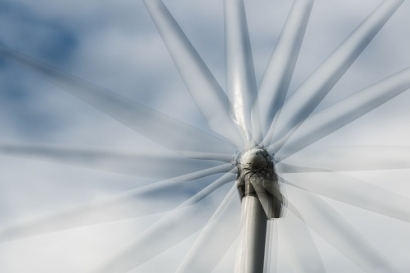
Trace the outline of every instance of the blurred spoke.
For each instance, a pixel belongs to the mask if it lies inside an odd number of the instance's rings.
[[[239,231],[240,205],[239,200],[235,194],[237,191],[236,185],[233,186],[212,217],[202,230],[177,270],[176,273],[189,273],[193,272],[200,273],[207,273],[211,272],[226,253],[239,235]]]
[[[168,149],[180,152],[188,151],[203,152],[230,153],[235,151],[235,147],[229,143],[208,134],[200,130],[166,115],[122,96],[92,84],[55,68],[42,62],[3,46],[0,46],[0,56],[4,57],[26,68],[43,77],[48,81],[54,84],[87,103],[140,134]]]
[[[280,172],[298,172],[321,171],[354,171],[377,170],[402,169],[406,169],[410,168],[410,147],[406,146],[337,146],[335,147],[328,147],[316,150],[302,151],[293,155],[285,160],[276,165]]]
[[[267,225],[267,237],[266,242],[265,257],[265,261],[264,272],[275,273],[277,273],[278,255],[278,243],[279,245],[278,230],[277,219],[271,219],[273,220],[268,220]]]
[[[300,189],[293,187],[287,187],[287,192],[289,195],[289,201],[294,204],[303,216],[303,221],[327,241],[366,272],[379,272],[390,273],[399,272],[391,262],[389,261],[376,249],[350,224],[334,209],[319,197]]]
[[[204,199],[205,204],[199,203],[194,206],[190,206],[193,202],[197,202],[198,199],[203,200],[197,195],[209,196],[209,187],[213,187],[213,184],[223,185],[234,180],[234,176],[230,174],[226,174],[205,189],[182,204],[176,209],[172,211],[152,226],[141,233],[134,239],[121,251],[112,259],[99,268],[95,273],[120,273],[127,272],[153,258],[170,248],[176,245],[202,228],[213,214],[218,205],[216,201]],[[204,190],[208,194],[203,194]]]
[[[404,0],[384,0],[345,40],[306,80],[285,103],[280,113],[280,118],[274,132],[271,132],[268,136],[274,133],[274,137],[273,142],[292,134],[296,129],[313,111],[317,106],[344,74],[383,26],[399,7]]]
[[[182,152],[178,153],[181,154],[189,158],[203,160],[209,160],[220,161],[228,163],[233,161],[234,155],[231,153],[217,153],[197,152],[185,152],[181,153]]]
[[[283,163],[284,162],[280,162],[275,165],[275,167],[276,171],[279,175],[285,173],[298,173],[317,172],[327,172],[332,171],[323,168],[307,167],[294,165]]]
[[[226,95],[213,75],[186,36],[180,27],[161,0],[144,0],[144,3],[150,14],[169,51],[176,66],[192,97],[199,110],[207,121],[209,125],[214,131],[233,143],[238,147],[243,147],[243,142],[236,127],[229,114],[230,103]]]
[[[281,236],[280,238],[284,243],[280,245],[286,250],[290,263],[296,273],[322,273],[326,272],[321,258],[315,243],[305,223],[299,220],[289,208],[285,218],[277,220],[279,232]],[[294,206],[292,210],[298,213],[299,218],[303,216],[300,215]]]
[[[151,178],[164,179],[198,171],[220,165],[221,162],[210,160],[199,160],[191,159],[167,153],[150,153],[116,152],[110,151],[63,147],[44,145],[32,145],[0,144],[0,155],[13,156],[38,160],[43,160],[89,168],[117,173],[134,175],[134,176]],[[214,159],[220,157],[219,155],[214,155]]]
[[[190,198],[185,205],[191,205],[199,201],[228,181],[225,179],[219,179],[198,193],[199,187],[204,184],[197,181],[191,181],[197,179],[215,174],[228,172],[233,170],[230,163],[189,174],[155,183],[150,185],[138,188],[105,200],[92,203],[35,220],[13,225],[0,229],[0,242],[15,240],[21,238],[54,232],[72,228],[85,226],[141,216],[167,211],[174,208],[178,202],[184,201],[188,192],[198,192],[195,196]],[[173,196],[172,202],[165,198],[169,196],[171,192]],[[225,175],[230,177],[235,175],[230,173]]]
[[[286,97],[290,81],[292,77],[310,15],[314,0],[295,0],[293,5],[271,57],[260,85],[258,93],[258,101],[260,106],[263,135],[266,135],[277,113],[282,107]]]
[[[303,181],[293,176],[287,176],[286,178],[290,185],[340,201],[348,204],[391,217],[405,221],[410,222],[410,198],[403,196],[360,180],[341,174],[332,172],[325,175],[318,173],[312,173],[304,175]]]
[[[246,136],[247,144],[251,143],[253,139],[252,137],[251,112],[257,92],[256,82],[252,54],[244,5],[243,0],[224,0],[225,22],[225,37],[227,90],[233,105],[233,111],[236,121]]]
[[[339,129],[357,119],[376,108],[402,93],[410,88],[410,68],[407,68],[379,82],[359,91],[313,115],[306,120],[288,140],[287,137],[279,141],[275,146],[284,147],[276,154],[282,158],[293,154],[317,141]],[[277,148],[272,148],[277,151]]]

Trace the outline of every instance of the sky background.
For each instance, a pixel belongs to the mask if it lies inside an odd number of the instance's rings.
[[[3,0],[0,4],[0,43],[103,87],[123,95],[204,130],[210,132],[191,99],[165,47],[141,1],[137,0],[101,1],[79,0]],[[84,147],[116,151],[169,153],[157,145],[33,74],[0,58],[0,143],[51,144],[72,147]],[[119,193],[152,182],[146,179],[21,158],[0,157],[0,226],[59,211]],[[145,217],[81,228],[0,244],[0,272],[87,272],[108,258],[119,248],[162,215]],[[410,4],[407,0],[399,9],[319,106],[319,110],[379,80],[410,66]],[[294,91],[304,80],[345,38],[381,1],[369,0],[317,0],[314,5],[289,93]],[[410,145],[410,93],[407,92],[315,144],[311,148],[341,145]],[[223,0],[174,0],[164,2],[223,87],[225,86],[224,68]],[[403,272],[410,272],[410,229],[407,223],[325,199],[347,219]],[[259,83],[291,5],[289,0],[257,0],[245,1],[257,80]],[[409,170],[394,171],[356,172],[351,175],[398,193],[410,197]],[[173,272],[195,237],[190,237],[173,249],[131,272]],[[328,272],[363,272],[320,237],[313,233]],[[234,247],[214,272],[228,271],[233,263],[234,253]],[[292,272],[284,254],[280,253],[279,273]],[[228,188],[223,188],[210,201],[217,202]]]

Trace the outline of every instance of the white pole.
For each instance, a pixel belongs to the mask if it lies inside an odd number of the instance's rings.
[[[261,204],[256,195],[243,196],[242,202],[241,221],[242,229],[240,245],[238,251],[235,273],[262,273],[264,265],[265,246],[267,222],[267,218],[265,212],[262,207]]]

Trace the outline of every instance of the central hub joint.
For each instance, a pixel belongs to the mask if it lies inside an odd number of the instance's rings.
[[[283,200],[273,162],[273,156],[264,147],[254,147],[239,155],[236,164],[238,168],[237,186],[241,199],[246,196],[254,196],[259,199],[268,219],[275,218],[280,218],[282,214]]]

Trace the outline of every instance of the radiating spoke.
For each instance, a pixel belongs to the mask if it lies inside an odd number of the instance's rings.
[[[304,122],[297,130],[290,139],[284,138],[277,143],[274,147],[283,147],[276,155],[282,158],[291,155],[315,142],[339,129],[355,120],[376,108],[410,88],[410,67],[358,92],[336,103],[313,115]],[[273,150],[278,150],[278,148],[273,148]]]
[[[410,198],[392,192],[363,181],[338,173],[331,172],[326,174],[315,173],[305,174],[302,182],[301,179],[293,176],[286,176],[287,181],[292,185],[342,202],[371,211],[405,221],[410,222]]]
[[[94,85],[55,68],[4,46],[0,46],[0,56],[4,57],[19,64],[20,65],[33,71],[52,83],[101,111],[151,140],[171,150],[179,152],[189,151],[202,152],[230,153],[235,151],[235,147],[231,144],[175,119],[117,94]]]
[[[127,272],[158,255],[187,238],[202,228],[212,215],[218,204],[209,200],[204,200],[205,204],[200,203],[194,206],[187,206],[193,202],[191,199],[197,200],[199,198],[195,195],[190,199],[183,203],[178,209],[174,210],[167,215],[152,226],[140,234],[134,239],[121,251],[117,255],[94,272],[102,273],[106,273],[110,272],[117,273]],[[220,184],[229,182],[235,180],[232,175],[228,174],[223,176],[214,183]]]
[[[209,160],[227,162],[232,162],[234,157],[234,155],[230,153],[219,153],[199,152],[188,152],[186,151],[182,153],[184,156],[189,158],[203,160]]]
[[[404,0],[384,0],[355,30],[306,80],[285,103],[280,113],[280,118],[274,132],[267,133],[269,138],[274,133],[273,143],[293,132],[312,112],[338,81],[382,27],[398,8]]]
[[[226,69],[227,87],[227,91],[233,105],[233,112],[237,122],[246,135],[247,142],[251,144],[252,138],[251,112],[257,91],[254,68],[252,54],[244,5],[243,0],[224,0],[225,22]]]
[[[310,15],[314,0],[295,0],[293,5],[271,57],[259,87],[258,96],[258,100],[260,107],[263,135],[266,135],[271,125],[278,110],[282,108],[294,70],[303,39]]]
[[[191,205],[199,201],[225,183],[226,179],[219,179],[198,193],[200,187],[203,186],[203,182],[195,181],[191,181],[204,177],[220,173],[225,173],[233,170],[230,164],[223,165],[200,171],[155,183],[150,185],[135,189],[106,200],[93,203],[36,220],[14,225],[0,229],[0,242],[13,240],[25,237],[38,235],[72,228],[137,217],[157,213],[173,209],[180,202],[185,200],[188,192],[197,193],[189,199],[189,203],[185,202],[184,205]],[[173,199],[168,199],[171,192]],[[225,176],[233,176],[233,174],[229,174]]]
[[[284,219],[278,219],[277,222],[281,240],[283,240],[282,247],[286,252],[292,267],[296,273],[309,273],[313,272],[318,273],[324,273],[325,271],[324,265],[314,241],[305,223],[301,221],[294,215],[292,211],[288,211]],[[291,210],[298,212],[294,206]],[[298,217],[302,217],[300,213],[298,213]]]
[[[202,230],[200,234],[197,238],[184,259],[176,271],[178,273],[185,273],[198,272],[207,273],[211,272],[226,253],[239,235],[240,227],[239,229],[240,204],[239,200],[235,194],[237,190],[236,185],[233,186],[212,217]]]
[[[332,170],[322,168],[308,167],[301,166],[297,165],[288,164],[281,162],[280,162],[275,165],[275,167],[276,171],[279,175],[285,173],[298,173],[317,172],[329,172]]]
[[[293,187],[287,187],[287,192],[289,195],[289,202],[292,202],[302,214],[304,222],[332,245],[366,272],[381,272],[388,273],[399,272],[391,262],[389,261],[376,249],[350,224],[335,210],[323,200],[316,196],[300,189]]]
[[[278,243],[279,245],[278,230],[277,219],[273,219],[275,220],[268,220],[267,227],[267,233],[265,255],[265,261],[264,272],[275,273],[277,273],[278,255]]]
[[[243,141],[234,123],[230,117],[229,110],[231,108],[230,103],[226,95],[204,62],[161,0],[144,0],[144,3],[156,25],[193,99],[195,103],[211,128],[226,139],[230,141],[238,147],[243,147]]]
[[[191,159],[167,153],[152,153],[114,152],[110,151],[73,148],[44,145],[30,145],[0,144],[0,155],[13,156],[39,160],[44,160],[100,170],[150,178],[163,179],[179,176],[190,173],[217,166],[222,162],[211,160],[199,160]],[[215,155],[214,158],[218,159],[220,155]]]
[[[324,171],[354,171],[377,170],[402,169],[406,169],[410,168],[410,147],[406,146],[339,146],[335,147],[329,147],[316,150],[303,151],[295,154],[276,165],[280,172],[301,172]]]

